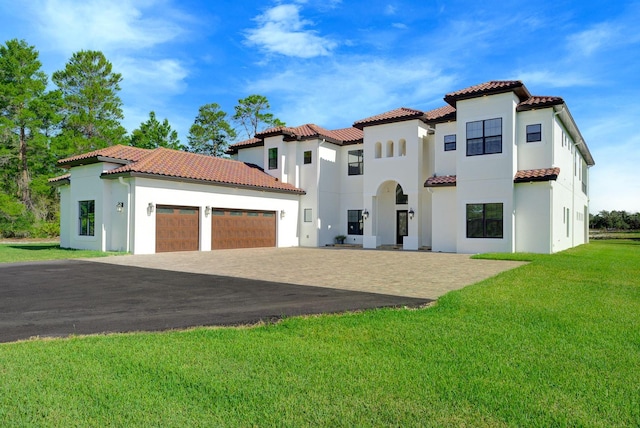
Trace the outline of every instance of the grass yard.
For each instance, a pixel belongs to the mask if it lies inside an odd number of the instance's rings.
[[[376,310],[350,314],[287,319],[279,323],[243,328],[203,328],[178,332],[81,337],[0,344],[0,426],[261,426],[572,426],[603,427],[640,425],[640,242],[636,241],[599,241],[551,256],[525,255],[532,263],[442,297],[436,306],[424,309]]]
[[[102,257],[115,254],[125,254],[123,253],[104,252],[85,250],[61,249],[58,243],[4,243],[0,245],[0,263],[11,263],[31,261],[78,258],[93,257]]]

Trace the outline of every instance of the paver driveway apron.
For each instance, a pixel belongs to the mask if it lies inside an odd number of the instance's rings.
[[[459,289],[502,272],[522,265],[522,262],[482,260],[472,260],[469,255],[422,252],[366,250],[341,248],[254,248],[250,249],[218,250],[208,252],[187,252],[118,256],[88,260],[96,262],[176,271],[227,276],[302,285],[307,285],[401,296],[435,299],[452,290]]]

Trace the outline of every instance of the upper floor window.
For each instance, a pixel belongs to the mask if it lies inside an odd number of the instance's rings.
[[[534,124],[530,125],[526,125],[526,131],[527,135],[526,138],[526,142],[536,142],[541,141],[541,124]]]
[[[347,233],[350,235],[363,235],[363,227],[362,210],[348,210],[348,226]]]
[[[94,236],[95,222],[95,200],[88,200],[86,201],[79,201],[79,235],[84,236]]]
[[[358,150],[352,150],[348,152],[348,175],[363,175],[363,149]]]
[[[312,222],[312,209],[310,208],[305,208],[304,211],[304,222]]]
[[[304,164],[311,164],[312,162],[312,152],[310,151],[304,151]]]
[[[485,204],[466,204],[467,238],[503,238],[503,203],[487,203]]]
[[[456,149],[456,134],[452,134],[450,135],[445,135],[444,138],[444,151],[455,151]]]
[[[467,143],[467,156],[471,156],[489,154],[502,153],[502,118],[495,118],[486,120],[470,122],[466,123]]]
[[[278,149],[276,148],[270,148],[268,151],[268,168],[271,169],[277,169],[278,167]]]

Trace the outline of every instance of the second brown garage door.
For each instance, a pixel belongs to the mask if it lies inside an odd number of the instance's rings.
[[[231,210],[227,209],[212,209],[212,230],[211,249],[218,249],[248,248],[259,247],[274,247],[276,244],[276,217],[275,212],[266,211]]]

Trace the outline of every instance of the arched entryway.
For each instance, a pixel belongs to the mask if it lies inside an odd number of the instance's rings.
[[[405,193],[401,184],[394,180],[389,180],[380,184],[373,202],[372,234],[376,236],[376,240],[377,246],[392,245],[403,245],[404,237],[409,235],[409,216],[408,197]]]

